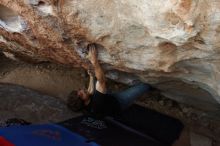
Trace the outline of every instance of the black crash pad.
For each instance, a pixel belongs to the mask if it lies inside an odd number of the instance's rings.
[[[114,117],[107,117],[106,119],[102,120],[95,119],[91,117],[82,116],[59,123],[63,126],[71,130],[80,134],[88,139],[88,141],[93,141],[103,146],[170,146],[179,136],[183,128],[183,124],[178,120],[149,109],[136,105],[134,105],[122,113]]]
[[[166,145],[171,145],[175,142],[174,141],[178,139],[182,130],[185,126],[178,120],[169,116],[165,115],[150,109],[134,104],[133,106],[132,106],[121,114],[117,115],[119,116],[114,117],[115,119],[116,120],[132,128],[136,129],[136,130],[152,137],[158,141]]]

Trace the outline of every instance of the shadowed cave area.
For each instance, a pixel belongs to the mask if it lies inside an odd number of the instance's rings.
[[[1,67],[0,71],[1,93],[0,91],[1,108],[0,112],[1,126],[8,119],[13,119],[15,118],[24,120],[32,123],[59,122],[81,115],[81,113],[77,113],[72,111],[65,106],[68,102],[67,97],[72,90],[76,90],[80,88],[84,88],[87,86],[89,78],[85,70],[46,62],[34,65],[19,61],[16,61],[6,58],[2,53],[0,63]],[[194,141],[213,143],[217,143],[217,135],[213,135],[213,131],[218,134],[218,123],[219,111],[218,106],[210,106],[214,104],[209,101],[210,105],[205,101],[195,104],[196,102],[196,95],[209,96],[211,95],[206,92],[196,87],[188,87],[188,85],[184,83],[172,81],[158,86],[159,88],[139,99],[136,103],[141,106],[149,108],[178,119],[182,121],[190,130],[190,135],[192,143],[199,143]],[[195,97],[191,97],[185,102],[185,97],[178,102],[168,98],[170,95],[162,95],[163,91],[158,89],[171,90],[172,85],[181,89],[185,89],[180,93],[195,91],[191,95]],[[108,88],[113,91],[119,91],[127,88],[126,84],[118,83],[109,79],[108,82]],[[191,100],[193,104],[186,104]],[[181,97],[186,96],[181,94],[179,96]],[[166,88],[162,88],[161,86],[166,86]],[[178,90],[170,92],[178,92]]]

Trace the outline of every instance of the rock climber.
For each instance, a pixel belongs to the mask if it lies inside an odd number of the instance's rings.
[[[75,111],[79,111],[83,109],[84,109],[93,115],[97,117],[113,116],[114,115],[122,111],[128,107],[139,97],[151,90],[151,86],[149,84],[143,83],[138,84],[123,91],[115,93],[112,93],[107,90],[106,80],[105,75],[99,63],[98,58],[96,46],[95,44],[89,44],[88,47],[88,58],[90,61],[92,65],[94,73],[90,70],[88,72],[90,80],[89,83],[88,89],[81,89],[77,91],[72,91],[72,92],[69,97],[69,106]]]

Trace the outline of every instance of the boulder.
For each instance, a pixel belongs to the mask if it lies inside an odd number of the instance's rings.
[[[150,83],[161,90],[163,94],[178,101],[204,108],[208,104],[211,108],[213,104],[219,110],[220,96],[220,85],[219,81],[220,75],[220,57],[219,53],[220,49],[220,1],[216,0],[156,0],[152,1],[140,0],[137,1],[131,0],[31,0],[0,0],[0,48],[9,58],[34,62],[49,61],[69,65],[75,67],[81,67],[88,68],[89,64],[85,57],[88,43],[96,43],[99,49],[99,60],[102,62],[108,77],[128,84],[132,84],[133,80],[141,79],[142,81]]]
[[[22,119],[25,121],[32,123],[44,123],[49,121],[52,122],[60,122],[71,118],[79,115],[81,114],[73,112],[69,109],[68,108],[64,102],[51,96],[45,95],[30,89],[26,88],[22,86],[10,84],[0,84],[0,120],[0,127],[2,127],[1,125],[1,121],[5,121],[5,120],[17,118],[18,119]]]

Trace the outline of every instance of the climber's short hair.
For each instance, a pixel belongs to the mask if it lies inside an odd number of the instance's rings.
[[[67,106],[72,110],[75,112],[77,112],[81,110],[84,110],[82,109],[86,106],[84,106],[84,102],[80,97],[79,95],[78,97],[78,91],[75,90],[71,92],[68,97],[67,102]]]

